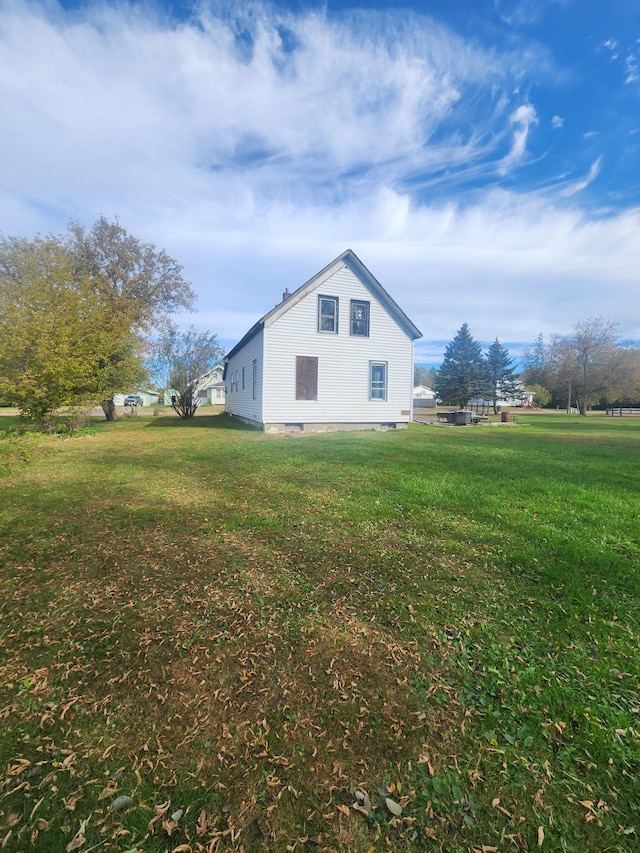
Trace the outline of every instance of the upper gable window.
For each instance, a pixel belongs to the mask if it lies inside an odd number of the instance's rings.
[[[350,331],[351,335],[369,337],[369,327],[370,305],[369,301],[351,300],[351,313],[350,318],[351,326]]]
[[[319,296],[318,301],[318,331],[338,334],[338,297]]]

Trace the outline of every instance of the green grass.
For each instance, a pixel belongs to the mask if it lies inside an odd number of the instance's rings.
[[[200,416],[192,423],[150,415],[110,424],[98,421],[76,436],[16,435],[16,418],[0,418],[0,732],[0,842],[6,850],[203,851],[480,851],[485,850],[632,851],[640,845],[640,596],[640,421],[532,413],[515,426],[450,428],[415,425],[403,432],[268,437],[220,416]]]

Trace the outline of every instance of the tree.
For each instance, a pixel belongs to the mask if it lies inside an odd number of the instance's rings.
[[[610,390],[604,402],[632,405],[640,402],[640,350],[636,345],[626,344],[617,348],[617,354],[618,363],[616,371],[617,382]]]
[[[578,380],[578,368],[574,353],[567,339],[559,335],[552,335],[549,347],[549,366],[550,376],[549,389],[552,393],[552,397],[557,403],[565,406],[567,413],[572,412],[575,388]]]
[[[92,282],[94,295],[107,306],[122,328],[139,337],[150,330],[153,324],[166,320],[169,314],[180,308],[192,308],[195,296],[190,284],[182,277],[182,267],[164,251],[129,234],[116,220],[111,223],[102,215],[89,231],[77,223],[69,225],[69,246],[76,260],[78,272]],[[124,389],[115,369],[110,383],[105,383],[101,390],[102,406],[108,421],[115,418],[113,394]],[[117,364],[118,341],[114,340],[113,364]]]
[[[37,237],[32,241],[16,238],[0,239],[0,393],[14,402],[24,414],[37,421],[43,421],[59,407],[89,400],[114,370],[114,359],[117,354],[119,377],[133,379],[140,373],[140,362],[135,349],[136,342],[128,332],[115,325],[113,317],[93,295],[91,282],[76,273],[73,255],[62,241],[54,237]],[[110,348],[104,346],[108,337]]]
[[[433,368],[426,368],[416,365],[414,368],[414,386],[421,385],[432,388],[435,381],[437,371]]]
[[[550,347],[545,345],[542,333],[540,333],[532,346],[524,351],[524,357],[525,367],[521,375],[521,380],[529,387],[536,385],[549,389],[551,382],[550,351]]]
[[[533,401],[537,407],[546,407],[551,399],[551,395],[548,389],[538,384],[535,383],[527,385],[528,390],[534,393]]]
[[[152,345],[152,355],[150,366],[158,386],[171,394],[172,406],[182,419],[193,418],[200,403],[199,392],[206,374],[219,362],[224,353],[217,340],[217,336],[207,331],[199,332],[192,325],[188,330],[180,332],[172,323],[167,323],[158,341]]]
[[[190,307],[195,295],[182,276],[180,266],[163,251],[132,236],[117,222],[110,223],[102,216],[88,232],[78,224],[70,224],[67,235],[27,239],[11,237],[0,241],[0,393],[14,400],[24,412],[39,420],[61,406],[79,402],[101,402],[108,421],[115,418],[114,392],[129,390],[144,377],[143,337],[155,320],[180,307]]]
[[[520,386],[514,375],[515,369],[513,365],[513,360],[510,356],[508,350],[496,339],[489,348],[485,360],[486,381],[494,407],[494,414],[497,413],[497,400],[512,397]]]
[[[566,345],[574,370],[577,400],[580,414],[584,416],[592,403],[608,396],[617,385],[620,366],[616,344],[617,336],[617,324],[606,321],[601,317],[577,323],[566,340]]]
[[[486,385],[485,364],[480,344],[473,339],[467,323],[464,323],[453,339],[447,346],[443,363],[437,373],[434,384],[434,389],[439,397],[446,403],[458,405],[463,408],[473,396],[481,395]]]

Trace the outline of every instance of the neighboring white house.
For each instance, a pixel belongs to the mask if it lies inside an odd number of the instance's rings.
[[[526,389],[522,383],[515,383],[515,393],[502,399],[496,400],[496,407],[504,408],[509,407],[528,408],[535,407],[534,402],[535,392]],[[491,407],[494,405],[493,400],[488,400],[478,397],[469,401],[469,405],[474,408],[479,407]]]
[[[282,301],[260,319],[225,358],[226,412],[270,432],[297,430],[314,431],[340,429],[406,427],[412,417],[413,363],[413,342],[422,334],[354,253],[347,250],[293,293],[285,292]]]
[[[214,405],[224,405],[225,399],[225,383],[223,378],[224,368],[222,365],[216,365],[199,380],[198,395],[200,400],[200,404],[210,403]]]
[[[418,385],[413,388],[413,396],[414,408],[435,408],[437,404],[437,394],[431,389],[422,385]]]

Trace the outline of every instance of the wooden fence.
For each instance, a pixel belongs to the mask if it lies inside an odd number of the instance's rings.
[[[640,417],[640,407],[608,407],[607,410],[607,416],[634,417]]]

